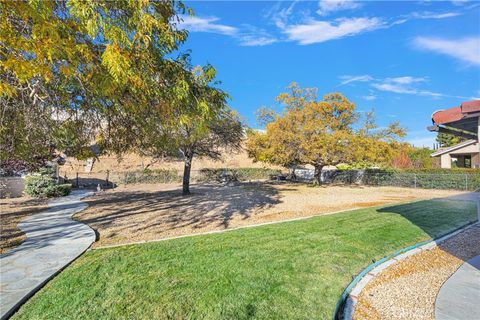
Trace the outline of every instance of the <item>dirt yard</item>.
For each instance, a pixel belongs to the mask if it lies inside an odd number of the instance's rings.
[[[99,233],[99,241],[95,243],[95,247],[163,238],[262,223],[322,214],[345,210],[414,200],[448,196],[458,194],[458,191],[428,190],[387,187],[345,187],[341,186],[313,187],[302,184],[263,182],[245,183],[233,186],[205,185],[192,185],[193,195],[185,197],[181,195],[180,185],[166,185],[144,184],[122,186],[115,189],[102,192],[86,199],[90,207],[76,215],[75,218],[88,224]]]
[[[18,197],[20,198],[4,199],[0,199],[0,254],[8,251],[21,244],[25,239],[25,235],[22,231],[18,229],[17,224],[22,220],[28,216],[37,213],[46,208],[47,199],[37,199],[29,197]]]

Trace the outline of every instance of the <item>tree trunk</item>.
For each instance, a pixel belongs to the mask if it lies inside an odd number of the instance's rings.
[[[296,172],[295,173],[296,169],[297,166],[296,165],[292,165],[291,167],[291,171],[289,176],[289,180],[290,179],[294,181],[298,180],[297,179]]]
[[[190,186],[190,178],[191,168],[193,157],[193,153],[188,151],[185,155],[184,169],[183,178],[183,187],[182,191],[183,195],[189,195],[190,193],[189,184]]]
[[[322,171],[323,167],[323,165],[315,165],[314,176],[314,184],[317,185],[322,185],[321,176]]]

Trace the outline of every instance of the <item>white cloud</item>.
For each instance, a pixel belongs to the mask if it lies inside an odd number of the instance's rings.
[[[280,2],[273,6],[271,10],[269,11],[265,17],[266,18],[271,18],[275,25],[279,28],[284,28],[289,17],[293,14],[293,10],[299,0],[295,0],[286,8],[284,8],[280,9]]]
[[[377,99],[377,96],[373,95],[374,94],[370,94],[366,96],[362,96],[363,99],[368,101],[372,101]]]
[[[390,92],[403,94],[407,94],[425,96],[435,97],[437,98],[445,96],[444,94],[423,90],[415,89],[417,88],[408,87],[402,84],[387,83],[383,82],[385,83],[376,83],[372,84],[372,87],[376,88],[377,90]]]
[[[361,5],[360,3],[350,0],[320,0],[318,6],[319,4],[319,8],[317,12],[320,15],[327,15],[334,12],[344,10],[354,9],[360,7]]]
[[[263,29],[257,27],[249,24],[242,25],[242,30],[237,36],[238,39],[241,46],[262,46],[269,45],[278,41],[278,40]]]
[[[425,82],[426,80],[426,78],[422,77],[414,77],[408,76],[405,76],[401,77],[388,78],[384,81],[388,82],[392,82],[398,84],[410,84],[420,82]]]
[[[438,13],[426,11],[427,12],[413,12],[410,16],[410,17],[418,19],[442,19],[454,17],[461,15],[461,13],[457,12],[450,12]]]
[[[375,78],[370,75],[343,75],[338,78],[341,80],[340,85],[346,85],[355,82],[369,82],[369,85],[373,88],[380,91],[401,94],[405,94],[423,96],[434,98],[448,97],[468,100],[472,97],[458,96],[445,94],[422,89],[417,86],[428,81],[428,77],[419,77],[407,76],[380,78]],[[377,97],[374,93],[370,92],[370,94],[362,97],[364,99],[368,101],[377,99]]]
[[[205,32],[216,33],[226,35],[235,35],[238,31],[238,29],[234,27],[226,25],[215,23],[220,18],[212,17],[206,17],[204,18],[192,16],[181,16],[182,20],[179,24],[179,28],[186,29],[192,32]]]
[[[271,44],[277,42],[275,38],[263,36],[245,35],[240,37],[240,45],[245,46],[263,46]]]
[[[468,63],[469,64],[480,65],[480,37],[468,37],[461,39],[454,39],[454,40],[438,38],[418,37],[413,40],[414,46],[420,49],[432,51],[439,54],[443,54]]]
[[[403,77],[389,77],[372,84],[375,89],[382,91],[404,94],[407,94],[425,96],[436,97],[436,98],[444,96],[443,94],[416,88],[413,85],[427,81],[427,78],[423,77],[401,76]]]
[[[417,19],[444,19],[459,16],[465,13],[463,9],[458,9],[455,11],[445,11],[441,12],[429,11],[420,11],[389,18],[375,17],[346,17],[335,19],[319,19],[312,17],[310,10],[295,10],[295,6],[302,0],[295,0],[287,6],[283,5],[282,2],[277,2],[263,17],[269,19],[286,35],[286,39],[277,39],[277,41],[294,41],[302,45],[314,44],[356,35],[370,31],[389,28]],[[320,0],[318,3],[319,8],[317,13],[322,16],[326,16],[331,13],[360,7],[363,5],[360,1],[348,0]]]
[[[347,75],[343,75],[339,77],[342,80],[341,85],[345,85],[354,82],[367,82],[373,80],[373,78],[369,75],[361,75],[357,76]]]
[[[372,84],[372,86],[377,89],[383,91],[406,94],[414,94],[416,91],[405,87],[401,85],[394,84],[388,83],[376,83]]]
[[[263,46],[271,44],[278,41],[276,39],[263,30],[249,25],[242,25],[242,28],[239,28],[217,23],[220,18],[212,17],[202,17],[182,16],[183,21],[179,24],[179,28],[186,29],[191,32],[206,32],[220,34],[233,37],[238,40],[241,46]]]
[[[378,18],[349,18],[337,19],[333,21],[325,21],[311,20],[303,24],[284,26],[283,31],[291,41],[296,41],[300,44],[304,45],[323,42],[327,41],[355,35],[377,29],[383,26],[383,22]]]

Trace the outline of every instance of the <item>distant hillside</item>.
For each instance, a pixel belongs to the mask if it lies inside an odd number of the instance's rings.
[[[114,155],[98,157],[100,158],[94,161],[90,171],[88,168],[88,161],[84,160],[78,160],[74,158],[68,157],[65,164],[61,166],[59,171],[61,176],[73,177],[76,173],[83,174],[90,172],[90,174],[103,173],[108,171],[112,172],[120,172],[141,170],[147,167],[150,169],[170,169],[183,170],[183,161],[162,161],[154,162],[152,158],[148,157],[144,157],[134,154],[128,154],[119,159]],[[228,152],[224,152],[220,161],[215,161],[204,158],[194,158],[193,163],[192,170],[199,170],[203,168],[265,168],[280,169],[280,167],[272,166],[257,162],[256,164],[249,158],[246,151],[242,150],[236,153]]]

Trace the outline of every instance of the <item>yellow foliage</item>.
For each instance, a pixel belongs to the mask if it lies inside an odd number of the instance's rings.
[[[360,117],[356,110],[356,106],[340,93],[334,93],[326,94],[321,101],[317,99],[317,88],[302,89],[294,82],[285,93],[281,93],[276,100],[286,106],[284,112],[266,125],[265,132],[254,131],[250,130],[247,136],[247,150],[250,156],[259,161],[263,161],[285,166],[304,164],[310,164],[316,168],[317,173],[325,166],[332,166],[340,164],[369,163],[373,165],[384,165],[389,163],[394,156],[397,146],[396,137],[404,136],[404,130],[397,124],[393,124],[385,130],[376,130],[373,119],[367,119],[363,128],[359,122]],[[369,117],[374,117],[372,112]]]

